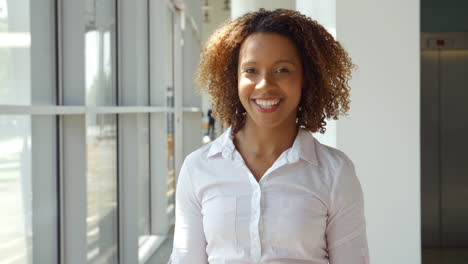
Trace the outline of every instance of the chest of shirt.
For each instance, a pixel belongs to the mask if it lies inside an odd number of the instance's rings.
[[[242,162],[234,163],[221,160],[204,169],[200,166],[195,172],[195,192],[202,206],[203,223],[205,235],[210,249],[210,245],[223,245],[224,249],[240,250],[248,255],[256,245],[272,252],[287,252],[287,255],[295,254],[302,256],[307,255],[311,248],[325,248],[324,240],[329,200],[329,187],[324,181],[323,171],[318,168],[313,167],[302,161],[292,164],[285,163],[266,172],[259,183]]]

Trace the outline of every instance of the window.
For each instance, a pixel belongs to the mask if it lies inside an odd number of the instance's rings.
[[[199,34],[191,23],[193,14],[201,11],[201,2],[190,3],[190,8],[177,7],[171,1],[127,0],[85,0],[79,1],[31,0],[0,0],[0,208],[6,217],[0,217],[0,263],[63,263],[72,264],[95,263],[145,263],[155,255],[164,259],[171,253],[158,251],[159,246],[172,236],[171,230],[174,223],[174,199],[177,171],[185,153],[200,145],[199,136],[196,143],[190,142],[192,134],[201,134],[199,103],[199,96],[191,91],[194,66],[199,55]],[[192,47],[180,46],[184,37]],[[182,20],[186,21],[187,27],[183,29]],[[193,5],[199,6],[200,10],[193,9]]]
[[[0,234],[0,259],[5,263],[10,263],[13,261],[24,263],[32,263],[32,234],[33,236],[32,223],[31,156],[31,121],[29,116],[0,116],[0,210],[2,210],[2,216],[0,219],[0,224],[3,228]]]
[[[55,101],[55,46],[53,41],[55,28],[53,21],[53,1],[45,0],[32,1],[26,0],[0,0],[0,173],[0,209],[2,213],[0,220],[0,263],[58,263],[58,227],[57,170],[57,151],[56,116],[50,113],[35,116],[34,105],[52,105]]]

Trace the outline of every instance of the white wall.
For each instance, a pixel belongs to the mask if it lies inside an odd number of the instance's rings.
[[[319,23],[326,28],[329,33],[336,37],[336,0],[296,0],[296,10],[303,14],[308,16]]]
[[[350,83],[352,91],[350,116],[337,122],[337,147],[348,154],[355,164],[357,173],[363,187],[366,205],[367,228],[371,258],[371,263],[386,264],[414,264],[421,263],[420,250],[420,83],[420,52],[419,47],[420,25],[420,8],[418,0],[371,1],[360,0],[336,0],[337,38],[343,45],[359,68]]]

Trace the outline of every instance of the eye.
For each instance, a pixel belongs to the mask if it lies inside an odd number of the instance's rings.
[[[279,68],[275,70],[275,73],[287,73],[290,71],[286,68]]]
[[[245,73],[252,74],[250,73],[255,73],[255,69],[253,68],[247,68],[246,70],[245,68],[243,72]]]

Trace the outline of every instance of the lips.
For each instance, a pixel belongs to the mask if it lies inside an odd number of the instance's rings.
[[[277,98],[272,99],[270,98],[257,98],[252,100],[254,105],[257,110],[263,113],[269,113],[273,112],[278,108],[281,103],[281,99]]]

